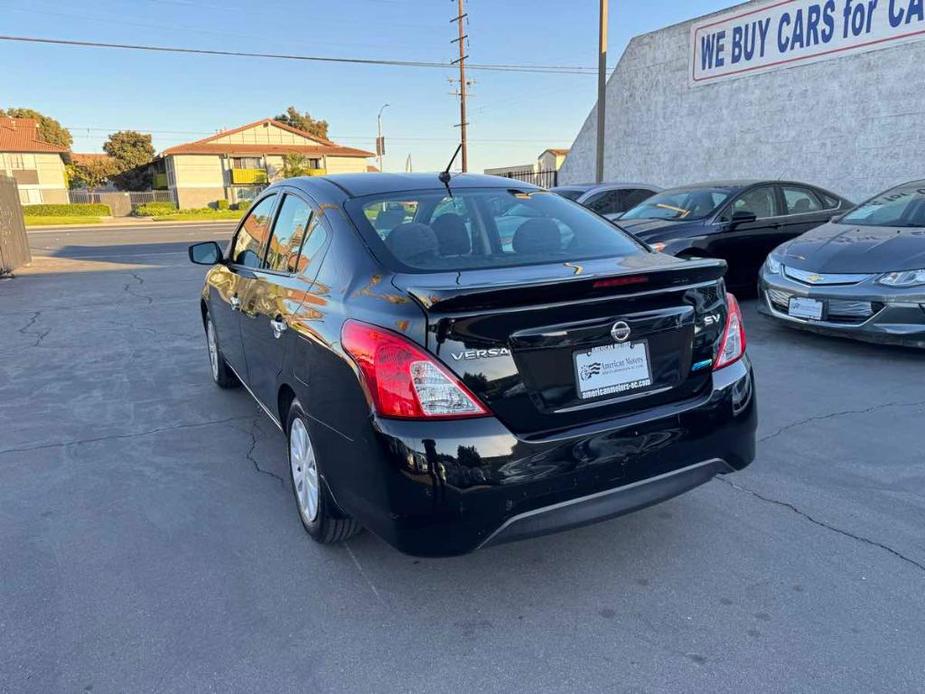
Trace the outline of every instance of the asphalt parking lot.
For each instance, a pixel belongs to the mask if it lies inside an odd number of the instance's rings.
[[[751,468],[660,506],[604,524],[443,561],[405,557],[367,533],[336,547],[318,547],[301,529],[288,485],[285,439],[243,390],[224,392],[212,386],[196,299],[205,270],[188,264],[184,248],[193,241],[227,238],[228,226],[32,232],[33,264],[0,289],[0,692],[239,691],[383,692],[414,691],[918,691],[925,677],[925,354],[804,335],[764,322],[751,301],[743,304],[759,388],[760,418],[758,458]]]

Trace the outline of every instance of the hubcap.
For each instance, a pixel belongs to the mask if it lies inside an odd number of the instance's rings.
[[[304,423],[301,418],[296,418],[293,422],[290,434],[290,455],[291,473],[300,511],[304,518],[308,521],[314,521],[317,516],[319,505],[319,480],[317,466],[313,449]]]
[[[217,381],[219,377],[219,361],[218,350],[215,337],[214,327],[211,319],[208,319],[207,324],[207,340],[212,376]]]

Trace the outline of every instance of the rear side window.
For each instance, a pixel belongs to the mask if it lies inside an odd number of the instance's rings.
[[[820,211],[825,208],[822,203],[814,193],[810,190],[802,187],[782,186],[782,190],[787,207],[786,214],[794,215]]]
[[[295,272],[299,253],[312,217],[312,210],[308,203],[293,194],[286,194],[281,205],[274,227],[265,262],[265,268],[279,272]]]
[[[237,233],[232,254],[232,263],[255,269],[261,267],[262,252],[269,236],[271,219],[277,196],[273,194],[266,197],[253,207]]]
[[[593,258],[620,257],[645,253],[645,249],[630,236],[586,209],[548,192],[499,189],[461,190],[450,195],[442,188],[389,198],[373,197],[355,199],[347,203],[347,210],[384,264],[406,271],[454,271],[588,260]],[[405,212],[397,225],[378,223],[383,212],[399,207]]]
[[[598,214],[613,214],[626,210],[621,210],[624,191],[617,190],[613,190],[597,194],[585,203],[585,206]]]

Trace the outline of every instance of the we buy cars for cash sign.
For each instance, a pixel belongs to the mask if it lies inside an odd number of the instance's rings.
[[[779,0],[750,10],[744,8],[695,23],[691,31],[691,81],[696,85],[842,56],[852,53],[884,48],[901,42],[925,38],[925,0]]]

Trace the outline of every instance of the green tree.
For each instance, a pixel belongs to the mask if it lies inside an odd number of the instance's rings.
[[[70,150],[73,140],[71,133],[57,120],[32,109],[24,108],[12,108],[5,110],[0,110],[0,117],[5,117],[31,119],[38,121],[39,134],[44,141]]]
[[[150,134],[145,134],[135,131],[119,131],[111,134],[103,146],[104,151],[112,157],[117,172],[111,179],[120,190],[142,190],[150,188],[153,182],[153,178],[149,165],[154,158],[155,152]]]
[[[92,193],[97,188],[103,185],[117,174],[116,166],[112,159],[99,157],[72,163],[67,166],[68,179],[72,187],[83,187]]]
[[[327,121],[314,119],[308,112],[301,113],[293,106],[289,106],[285,113],[277,115],[273,120],[304,131],[315,136],[326,140],[328,137],[328,131],[329,125]]]
[[[282,178],[290,178],[308,175],[311,165],[310,160],[305,156],[298,153],[290,153],[285,155],[283,162]]]

